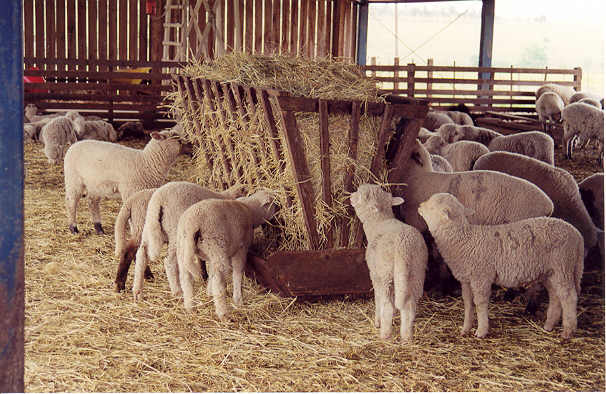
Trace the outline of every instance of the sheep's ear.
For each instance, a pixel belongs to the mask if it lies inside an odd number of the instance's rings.
[[[153,132],[149,135],[154,139],[159,140],[163,140],[167,138],[167,136],[158,132]]]
[[[400,197],[392,197],[392,200],[391,205],[394,206],[400,205],[404,203],[404,199]]]
[[[357,192],[355,192],[350,195],[350,202],[352,206],[355,206],[359,204],[361,199],[360,194]]]

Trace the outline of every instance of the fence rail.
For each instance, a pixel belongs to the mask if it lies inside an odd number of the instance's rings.
[[[498,67],[435,66],[430,58],[427,65],[419,65],[413,64],[399,65],[399,59],[394,59],[394,65],[376,65],[376,58],[371,58],[371,64],[362,68],[369,76],[373,76],[380,84],[382,93],[387,93],[427,99],[433,107],[446,107],[459,104],[465,104],[473,111],[483,111],[522,113],[535,113],[535,92],[538,87],[548,82],[572,87],[576,90],[581,90],[582,68],[566,69]]]

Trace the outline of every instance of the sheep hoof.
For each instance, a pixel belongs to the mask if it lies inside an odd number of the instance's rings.
[[[121,281],[116,281],[115,284],[115,291],[119,293],[120,292],[125,290],[125,283]]]
[[[526,304],[525,313],[526,313],[530,315],[535,316],[537,312],[538,308],[538,305],[536,301],[531,301],[533,300],[529,301],[527,305]]]
[[[97,235],[103,235],[105,234],[101,224],[96,222],[95,224],[94,222],[94,228],[96,232]]]
[[[72,234],[76,234],[80,232],[79,231],[76,225],[70,224],[69,227],[69,229]]]
[[[152,281],[154,278],[154,276],[149,267],[148,265],[144,273],[144,278],[147,280]]]
[[[485,338],[487,335],[487,331],[482,330],[481,332],[478,328],[478,330],[476,330],[475,336],[478,338]]]

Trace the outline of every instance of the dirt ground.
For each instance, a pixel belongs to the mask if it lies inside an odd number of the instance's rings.
[[[75,391],[79,392],[228,391],[605,391],[604,273],[596,269],[585,273],[578,308],[578,329],[571,340],[561,341],[559,325],[552,333],[542,330],[543,318],[525,315],[522,300],[505,301],[502,289],[493,294],[490,307],[491,331],[487,339],[459,336],[464,313],[461,297],[421,298],[417,313],[414,342],[400,344],[398,332],[399,317],[394,320],[394,340],[380,340],[373,325],[374,305],[372,299],[339,298],[314,302],[278,297],[246,278],[243,288],[244,305],[236,309],[230,322],[217,321],[212,302],[199,282],[196,288],[196,303],[193,314],[185,313],[181,300],[171,297],[161,261],[151,264],[156,280],[145,283],[143,302],[134,303],[130,292],[115,293],[113,283],[117,263],[113,255],[113,224],[120,205],[118,201],[102,202],[102,219],[107,235],[95,235],[85,200],[81,202],[78,212],[79,235],[68,232],[65,215],[62,168],[48,165],[39,144],[26,144],[25,149],[25,272],[26,282],[25,373],[26,391],[34,392]],[[572,161],[565,161],[559,149],[555,160],[580,180],[598,170],[595,152],[577,153]],[[191,180],[191,158],[182,155],[171,170],[169,180]],[[125,142],[140,149],[145,142],[138,140]],[[127,279],[127,290],[132,286],[132,272]]]

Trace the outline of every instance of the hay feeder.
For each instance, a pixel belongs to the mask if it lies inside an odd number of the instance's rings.
[[[370,294],[372,287],[364,256],[364,238],[362,228],[351,207],[344,200],[361,182],[354,168],[359,160],[359,150],[363,148],[359,142],[360,116],[372,118],[380,126],[373,137],[376,141],[370,162],[365,170],[373,180],[388,180],[388,170],[394,167],[399,158],[409,155],[421,124],[428,110],[427,101],[388,97],[386,102],[363,102],[355,100],[328,100],[293,96],[283,91],[257,88],[230,82],[174,75],[179,98],[184,109],[181,119],[199,131],[198,146],[216,147],[214,153],[203,149],[200,154],[215,174],[223,174],[214,187],[228,187],[243,179],[253,187],[263,186],[260,171],[244,174],[243,164],[239,164],[238,141],[228,137],[220,137],[206,132],[209,127],[231,128],[231,135],[254,132],[262,136],[261,141],[252,148],[246,162],[250,166],[261,166],[267,155],[292,177],[293,182],[280,184],[286,196],[284,207],[296,211],[301,218],[304,228],[305,246],[295,250],[282,250],[278,247],[265,256],[249,255],[249,271],[259,283],[284,296],[317,296]],[[334,181],[335,152],[331,150],[331,131],[329,127],[329,117],[347,118],[347,135],[343,137],[347,160],[338,176],[338,186]],[[306,155],[305,144],[309,144],[299,124],[301,118],[314,119],[312,133],[319,141],[317,158]],[[330,218],[327,223],[319,223],[324,220],[318,212],[318,205],[330,208],[340,207],[342,214]],[[317,174],[310,170],[310,164],[320,169]]]

